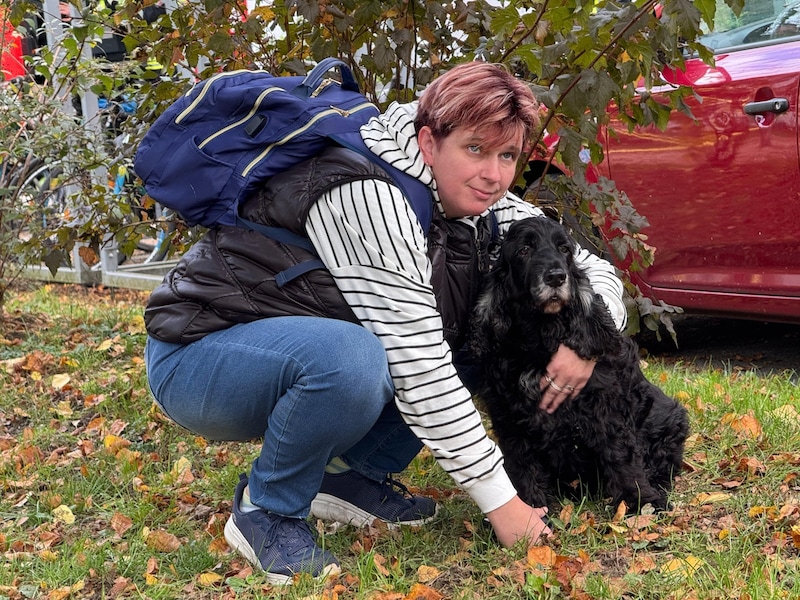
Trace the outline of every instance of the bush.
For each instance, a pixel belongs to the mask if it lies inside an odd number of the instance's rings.
[[[84,12],[70,26],[58,58],[45,49],[30,61],[34,72],[52,100],[93,92],[108,98],[136,98],[137,113],[123,123],[125,141],[112,149],[101,134],[87,142],[91,123],[77,121],[69,146],[47,146],[35,156],[68,161],[71,172],[116,172],[121,165],[129,165],[137,144],[152,121],[195,81],[238,68],[260,68],[276,74],[301,74],[325,56],[339,56],[350,63],[367,95],[384,108],[392,100],[411,101],[437,74],[460,62],[478,59],[503,63],[529,82],[543,105],[542,129],[531,153],[562,165],[572,178],[561,198],[561,210],[575,214],[590,237],[595,224],[607,221],[618,234],[606,243],[634,270],[651,265],[654,251],[644,243],[641,231],[648,224],[610,182],[586,182],[586,159],[602,161],[602,148],[597,139],[600,128],[608,122],[607,107],[616,103],[629,126],[652,124],[664,127],[673,109],[683,109],[688,89],[676,89],[666,107],[640,91],[662,83],[660,72],[665,65],[681,66],[685,52],[696,52],[709,61],[712,55],[695,40],[703,23],[712,23],[717,5],[676,0],[661,2],[661,18],[655,17],[656,0],[541,1],[509,0],[504,3],[482,0],[417,3],[398,0],[291,0],[257,1],[248,12],[244,3],[209,0],[182,3],[169,13],[155,9],[151,0],[129,1],[115,11]],[[80,188],[80,209],[59,224],[56,238],[60,249],[81,240],[95,252],[111,234],[130,245],[124,217],[132,212],[131,203],[109,196],[103,184],[77,177]],[[129,59],[114,69],[103,61],[87,59],[87,48],[99,45],[105,27],[113,29],[128,49]],[[653,321],[661,320],[671,332],[669,317],[674,307],[654,306],[631,287],[635,310]],[[17,24],[35,10],[31,0],[14,0],[12,14]],[[520,167],[519,184],[523,191],[543,173],[526,173],[527,162]],[[39,130],[54,129],[58,119],[39,119]],[[558,144],[548,144],[550,134],[558,134]]]

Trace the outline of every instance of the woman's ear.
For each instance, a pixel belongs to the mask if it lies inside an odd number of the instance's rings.
[[[417,139],[420,150],[421,151],[424,163],[429,166],[433,166],[435,144],[436,144],[431,128],[428,126],[423,126],[417,133]]]

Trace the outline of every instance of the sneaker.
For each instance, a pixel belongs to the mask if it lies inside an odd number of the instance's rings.
[[[438,505],[430,498],[412,495],[407,488],[389,476],[382,482],[373,481],[352,470],[337,474],[325,473],[321,487],[311,505],[311,514],[316,518],[359,526],[370,524],[376,519],[384,520],[391,529],[402,525],[419,526],[432,520],[437,515]]]
[[[317,545],[308,522],[304,519],[284,517],[262,510],[247,512],[241,512],[241,502],[248,479],[243,473],[236,488],[231,515],[224,528],[224,536],[228,544],[243,555],[252,564],[266,572],[267,579],[271,583],[280,585],[291,584],[296,573],[308,573],[315,577],[322,578],[340,573],[338,562],[334,556]]]

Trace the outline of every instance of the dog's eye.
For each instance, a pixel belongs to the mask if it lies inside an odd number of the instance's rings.
[[[532,249],[530,246],[524,245],[517,250],[517,256],[521,256],[522,257],[527,256],[531,253]]]
[[[559,251],[563,254],[568,255],[572,253],[572,250],[569,245],[565,244],[563,244],[559,246]]]

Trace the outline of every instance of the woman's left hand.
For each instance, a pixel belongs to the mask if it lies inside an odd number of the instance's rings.
[[[581,358],[575,351],[565,345],[561,345],[552,357],[545,374],[540,381],[540,389],[542,393],[540,408],[549,414],[554,413],[564,401],[577,395],[588,381],[592,374],[595,366],[595,361]]]

